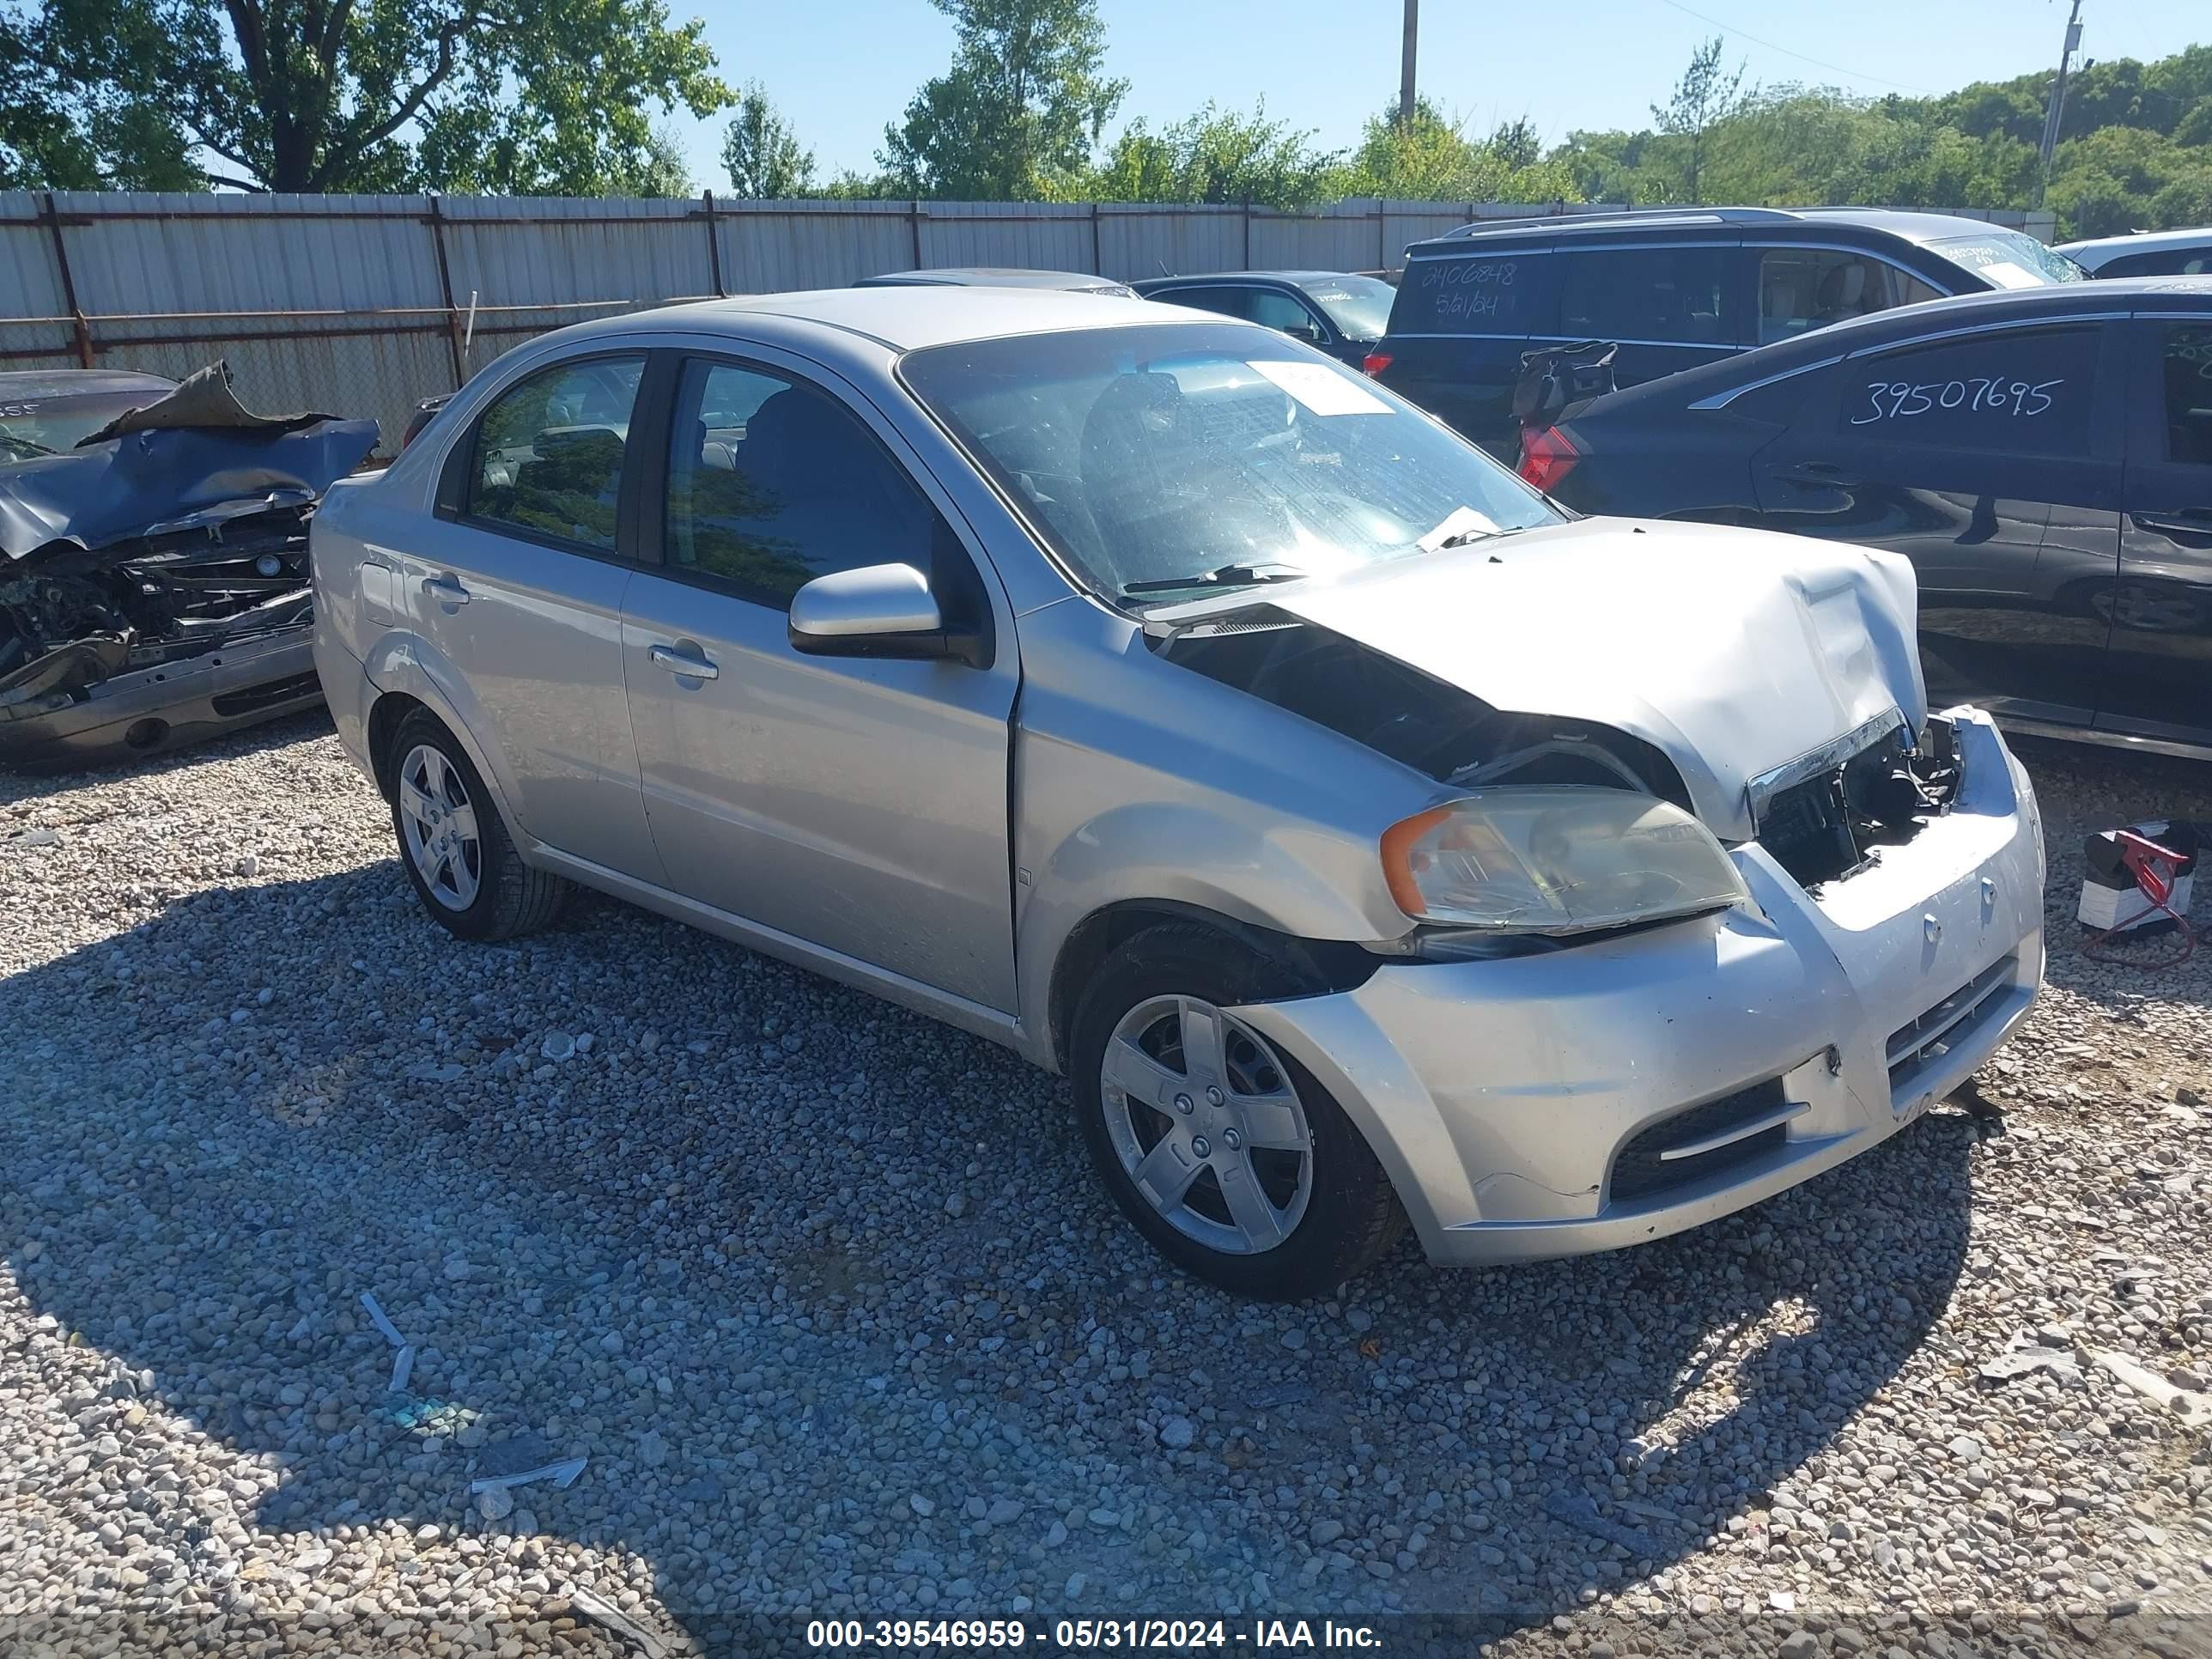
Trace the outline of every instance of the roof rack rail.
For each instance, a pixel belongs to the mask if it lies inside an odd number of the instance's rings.
[[[1430,241],[1470,239],[1495,231],[1517,231],[1545,228],[1580,228],[1615,223],[1680,223],[1721,224],[1788,222],[1801,217],[1790,210],[1759,207],[1725,207],[1706,208],[1662,207],[1529,216],[1470,222]]]

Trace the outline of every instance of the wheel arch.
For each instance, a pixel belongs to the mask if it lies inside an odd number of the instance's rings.
[[[1170,921],[1195,925],[1243,945],[1283,969],[1279,987],[1269,985],[1268,998],[1287,998],[1351,988],[1364,981],[1382,963],[1379,957],[1352,941],[1304,939],[1186,902],[1152,897],[1111,902],[1086,915],[1071,929],[1053,962],[1047,1000],[1048,1049],[1054,1069],[1066,1073],[1069,1038],[1080,997],[1097,969],[1112,952],[1151,926]]]

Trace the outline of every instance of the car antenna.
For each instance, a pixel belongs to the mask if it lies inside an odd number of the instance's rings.
[[[1159,267],[1160,275],[1164,277],[1171,276],[1176,274],[1168,267],[1165,261],[1156,257],[1156,263]]]

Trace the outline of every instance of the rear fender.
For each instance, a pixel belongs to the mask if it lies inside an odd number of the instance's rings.
[[[467,753],[479,776],[489,786],[502,821],[526,858],[534,853],[538,841],[519,819],[511,804],[519,795],[511,772],[496,750],[481,741],[477,733],[492,728],[467,680],[418,635],[395,630],[379,639],[364,665],[368,679],[379,696],[403,694],[419,702],[440,719]]]

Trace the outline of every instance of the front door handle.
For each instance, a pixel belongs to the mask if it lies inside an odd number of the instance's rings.
[[[1799,465],[1779,469],[1776,476],[1784,481],[1795,484],[1814,487],[1844,489],[1856,489],[1861,486],[1861,480],[1843,474],[1832,465],[1823,463],[1807,463]]]
[[[2176,538],[2194,541],[2212,541],[2212,513],[2201,509],[2191,509],[2172,515],[2136,514],[2130,515],[2136,527]]]
[[[678,677],[702,680],[713,680],[719,678],[719,666],[702,654],[696,654],[667,645],[655,644],[649,647],[649,659]]]
[[[441,604],[453,605],[465,605],[471,597],[467,590],[455,579],[449,575],[423,578],[421,585],[422,592]]]

